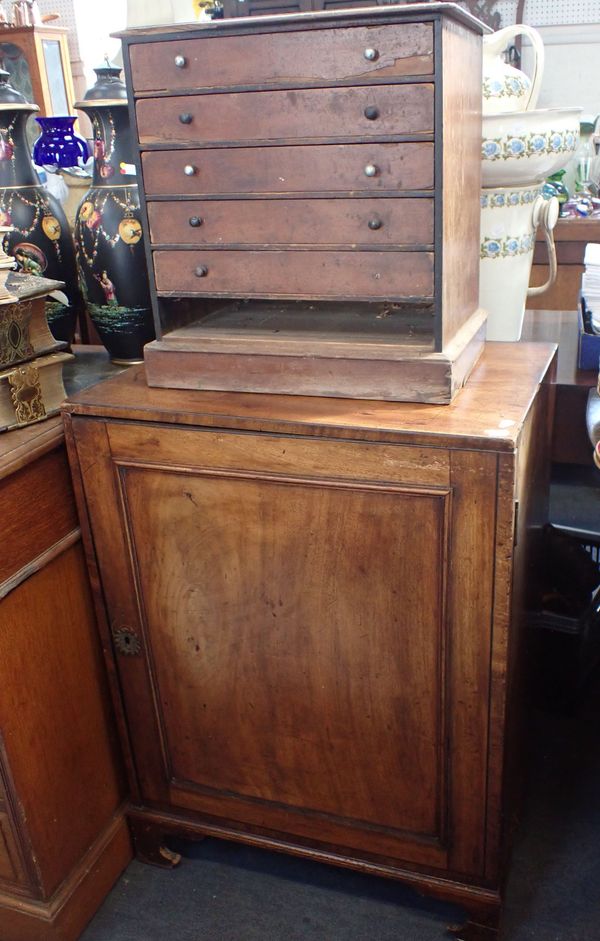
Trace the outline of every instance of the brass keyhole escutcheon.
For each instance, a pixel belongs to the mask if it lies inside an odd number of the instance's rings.
[[[141,643],[139,637],[136,632],[129,628],[125,627],[120,627],[113,630],[113,638],[116,650],[121,654],[125,656],[135,656],[140,654],[141,650]]]

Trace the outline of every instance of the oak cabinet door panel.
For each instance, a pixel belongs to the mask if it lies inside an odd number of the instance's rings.
[[[467,662],[459,666],[457,645],[473,640],[473,625],[488,613],[491,581],[473,591],[473,610],[459,592],[461,576],[447,565],[450,547],[459,537],[466,560],[493,537],[493,501],[479,457],[473,473],[481,482],[479,519],[467,523],[462,504],[466,492],[460,480],[453,482],[448,452],[386,445],[377,461],[378,445],[164,428],[75,422],[81,459],[93,461],[84,477],[87,499],[94,502],[93,527],[101,574],[121,563],[122,578],[104,584],[119,653],[117,657],[143,799],[255,827],[441,869],[451,862],[477,869],[483,853],[478,828],[455,832],[459,814],[482,815],[485,801],[486,727],[472,728],[470,698],[480,695],[490,658],[487,640],[475,643]],[[469,782],[456,774],[464,747]],[[123,632],[130,631],[136,650],[123,649]],[[97,508],[108,489],[118,497]],[[311,471],[311,448],[322,452]],[[449,699],[463,686],[451,715]]]

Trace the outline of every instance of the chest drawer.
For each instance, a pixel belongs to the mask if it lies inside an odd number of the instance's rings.
[[[433,200],[428,198],[337,199],[210,200],[148,203],[148,210],[152,243],[207,245],[257,245],[265,248],[271,245],[362,245],[366,246],[430,244],[433,240]]]
[[[254,251],[155,251],[154,259],[157,290],[164,293],[240,297],[311,297],[369,299],[404,299],[408,297],[430,298],[433,293],[433,255],[426,252],[404,252]]]
[[[431,24],[415,24],[335,29],[328,32],[285,32],[274,34],[210,37],[133,45],[130,52],[133,86],[136,92],[210,88],[241,85],[303,84],[308,83],[386,79],[411,75],[430,75],[433,71],[433,32]]]
[[[183,144],[215,144],[227,142],[372,138],[403,135],[430,135],[434,126],[433,85],[427,83],[414,85],[383,85],[364,87],[289,90],[142,99],[137,102],[137,117],[139,138],[142,145],[164,142],[177,142]]]
[[[143,179],[147,195],[175,195],[276,194],[312,192],[376,192],[382,190],[420,190],[433,188],[433,144],[425,142],[390,144],[351,144],[286,147],[242,148],[146,152],[142,154]],[[375,176],[367,176],[365,170],[370,164],[376,169]]]

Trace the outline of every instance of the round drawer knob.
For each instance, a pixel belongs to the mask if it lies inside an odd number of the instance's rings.
[[[187,59],[183,55],[179,54],[175,56],[174,61],[175,66],[179,69],[185,68],[187,64]]]
[[[378,51],[373,48],[369,47],[365,49],[363,54],[365,59],[368,61],[376,61],[379,55]]]
[[[179,120],[181,124],[187,125],[191,124],[193,120],[193,114],[185,112],[179,115]]]
[[[199,227],[203,224],[203,219],[197,216],[193,216],[189,218],[189,225],[192,227]]]
[[[190,177],[194,176],[197,172],[197,167],[189,164],[184,166],[184,171],[183,171],[186,176]]]
[[[195,268],[195,276],[201,278],[199,277],[204,277],[208,275],[208,270],[207,266],[203,265],[200,265]]]
[[[379,111],[377,107],[373,106],[367,106],[364,110],[364,116],[369,120],[376,120],[379,116]]]
[[[373,164],[367,164],[364,168],[364,172],[366,176],[371,178],[377,176],[378,172],[377,166]]]
[[[373,230],[377,230],[381,228],[383,223],[379,218],[373,218],[368,221],[368,225],[369,229]]]

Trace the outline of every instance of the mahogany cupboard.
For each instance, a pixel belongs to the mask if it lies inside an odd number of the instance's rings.
[[[64,442],[60,416],[0,436],[0,503],[1,511],[0,568],[0,941],[75,941],[131,858],[130,839],[123,813],[125,790],[92,601]]]
[[[169,864],[162,844],[165,834],[217,835],[403,880],[419,890],[462,903],[471,917],[460,938],[494,938],[500,904],[508,802],[507,777],[523,635],[519,615],[525,584],[532,587],[531,543],[534,524],[545,518],[554,347],[548,344],[488,344],[471,380],[451,406],[437,406],[148,388],[140,366],[67,402],[67,438],[103,629],[103,641],[128,764],[132,801],[128,813],[140,858]]]

